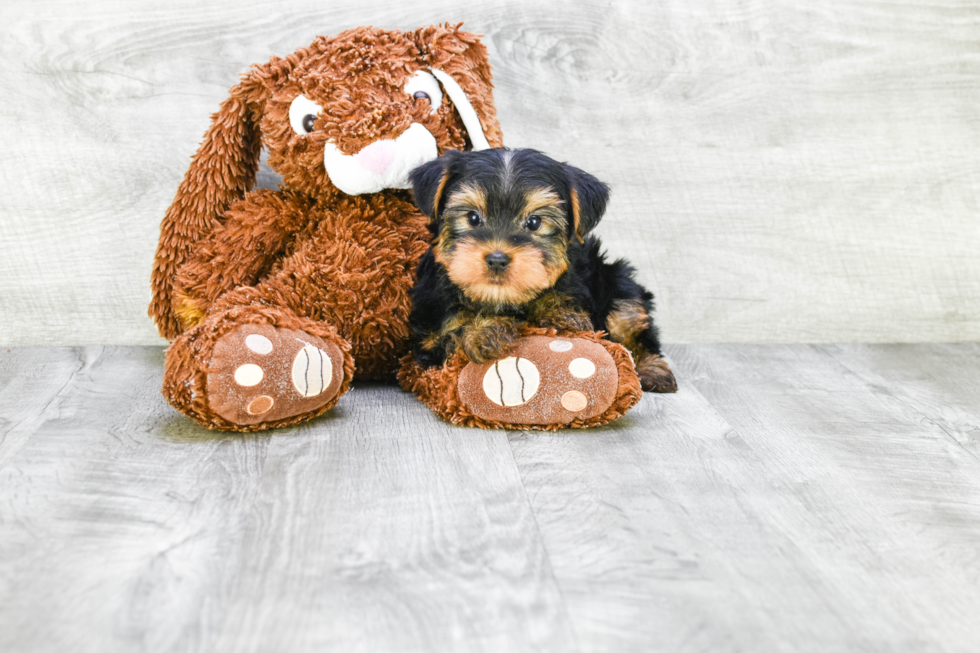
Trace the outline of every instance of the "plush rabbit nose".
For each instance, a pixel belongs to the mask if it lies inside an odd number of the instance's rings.
[[[365,147],[353,157],[364,168],[375,174],[380,175],[384,173],[395,159],[397,151],[397,146],[394,140],[385,139],[376,141]]]
[[[421,123],[413,123],[395,139],[381,139],[367,145],[354,155],[346,155],[340,152],[335,143],[328,141],[324,144],[324,166],[331,181],[342,192],[352,195],[372,193],[391,188],[410,189],[409,173],[415,168],[439,156],[437,143],[434,136]]]

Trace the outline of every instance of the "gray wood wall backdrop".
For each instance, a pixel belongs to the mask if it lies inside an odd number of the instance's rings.
[[[600,232],[612,253],[633,259],[643,281],[657,292],[664,339],[670,341],[980,341],[980,7],[975,0],[873,3],[862,0],[721,0],[489,2],[394,0],[248,2],[185,0],[166,2],[5,0],[0,7],[0,61],[4,80],[0,99],[0,344],[162,343],[145,313],[150,267],[161,218],[217,105],[247,66],[305,45],[317,34],[332,34],[361,23],[403,29],[449,19],[485,35],[496,74],[496,101],[508,145],[537,147],[587,169],[612,184],[615,196]]]

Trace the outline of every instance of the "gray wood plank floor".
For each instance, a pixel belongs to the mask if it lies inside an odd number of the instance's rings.
[[[668,348],[682,387],[675,396],[647,395],[628,417],[602,429],[548,434],[457,429],[440,422],[410,396],[383,385],[359,385],[324,419],[268,435],[209,434],[171,410],[159,394],[163,350],[155,347],[0,349],[0,651],[867,651],[976,651],[980,631],[980,344],[950,345],[676,345]]]

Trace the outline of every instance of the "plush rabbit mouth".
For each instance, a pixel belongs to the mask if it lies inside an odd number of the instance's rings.
[[[409,174],[414,168],[438,157],[438,150],[435,137],[420,123],[412,123],[407,130],[395,139],[380,139],[368,145],[355,155],[344,155],[330,141],[325,145],[324,160],[327,173],[335,186],[343,192],[352,195],[366,194],[394,188],[405,189],[410,188]],[[430,69],[431,74],[437,78],[452,101],[470,137],[473,150],[482,150],[490,147],[477,114],[462,88],[451,76],[441,70]]]
[[[325,144],[324,161],[327,173],[335,186],[343,192],[352,195],[366,194],[394,188],[405,189],[410,188],[409,173],[416,167],[438,157],[436,138],[420,123],[412,123],[409,128],[395,139],[380,139],[368,145],[354,155],[345,155],[338,150],[335,144],[329,142]]]

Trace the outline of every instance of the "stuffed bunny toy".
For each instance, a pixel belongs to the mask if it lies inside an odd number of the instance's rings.
[[[493,106],[491,75],[486,50],[475,35],[446,24],[406,32],[363,27],[321,38],[285,58],[275,57],[245,74],[216,113],[164,219],[152,276],[152,301],[149,311],[161,334],[172,341],[166,355],[163,393],[172,405],[208,429],[251,431],[299,423],[328,411],[347,390],[354,375],[366,379],[392,379],[407,348],[410,292],[418,263],[431,237],[427,219],[412,202],[408,172],[447,151],[502,146],[502,137]],[[268,166],[282,178],[279,190],[253,189],[263,146],[268,152]]]

